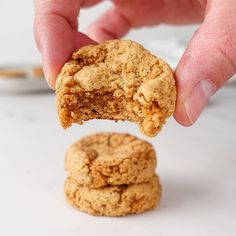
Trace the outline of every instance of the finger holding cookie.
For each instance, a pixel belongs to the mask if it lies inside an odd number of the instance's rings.
[[[219,0],[214,0],[210,1],[205,1],[206,7],[206,15],[203,23],[194,35],[177,67],[175,74],[178,92],[176,109],[174,117],[181,124],[185,126],[190,126],[196,121],[207,104],[211,96],[219,89],[223,86],[225,82],[233,76],[236,72],[236,1],[234,0],[223,1]]]
[[[51,88],[55,89],[55,82],[58,75],[62,67],[71,55],[74,50],[88,44],[95,44],[95,42],[87,36],[78,31],[78,25],[77,18],[81,7],[84,1],[78,0],[73,0],[69,2],[65,0],[34,0],[35,12],[34,31],[36,43],[42,55],[45,76]],[[93,0],[95,1],[88,1],[89,5],[90,5],[99,1]]]
[[[78,26],[77,21],[77,17],[81,7],[88,7],[101,2],[98,0],[73,0],[69,2],[65,0],[55,1],[57,0],[35,0],[35,33],[36,41],[43,58],[45,74],[49,84],[53,88],[55,88],[55,81],[63,65],[70,57],[73,51],[85,45],[92,44],[110,39],[116,39],[124,36],[130,29],[161,24],[172,24],[177,25],[195,23],[203,23],[193,37],[177,67],[175,74],[178,93],[176,110],[174,116],[177,122],[185,126],[190,126],[197,120],[212,95],[229,79],[236,73],[236,17],[235,13],[236,9],[236,0],[230,0],[225,1],[217,0],[198,0],[194,1],[184,0],[170,0],[166,1],[150,0],[112,0],[113,6],[92,23],[87,32],[87,36],[77,31]]]

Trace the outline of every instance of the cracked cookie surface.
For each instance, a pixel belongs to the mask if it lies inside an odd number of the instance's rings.
[[[146,182],[153,176],[156,166],[156,154],[154,149],[151,144],[134,136],[127,134],[105,132],[99,133],[88,136],[81,139],[69,147],[65,160],[65,168],[67,171],[69,176],[73,177],[81,185],[86,185],[95,188],[99,188],[108,185],[119,185]]]
[[[57,105],[58,114],[62,127],[66,128],[70,126],[74,123],[83,124],[83,122],[92,119],[126,120],[137,123],[144,134],[148,136],[155,136],[160,130],[168,117],[172,115],[175,109],[176,93],[175,82],[172,71],[167,63],[153,55],[139,44],[128,40],[110,40],[98,45],[94,45],[86,46],[73,53],[71,60],[64,65],[59,76],[56,83]]]
[[[65,182],[64,189],[67,199],[73,206],[78,208],[83,211],[93,215],[114,216],[123,216],[129,214],[137,214],[149,210],[153,209],[159,202],[161,195],[161,188],[158,177],[155,174],[148,182],[144,183],[128,185],[110,186],[98,189],[94,189],[84,186],[79,185],[77,181],[70,177],[67,178]]]

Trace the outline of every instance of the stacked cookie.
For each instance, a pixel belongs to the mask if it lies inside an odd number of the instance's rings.
[[[128,134],[110,133],[98,133],[82,138],[71,146],[66,155],[65,164],[65,168],[68,173],[68,177],[65,182],[64,190],[67,198],[72,205],[87,213],[94,215],[117,216],[121,216],[129,214],[136,214],[154,208],[160,200],[161,188],[158,177],[155,173],[156,163],[156,154],[151,144],[134,136]]]

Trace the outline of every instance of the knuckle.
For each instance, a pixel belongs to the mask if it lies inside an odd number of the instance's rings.
[[[231,29],[228,27],[222,28],[224,27],[215,28],[217,27],[209,27],[209,25],[206,26],[201,28],[200,32],[197,33],[199,33],[200,39],[203,43],[206,50],[212,49],[213,51],[217,51],[221,58],[226,61],[226,63],[230,65],[235,73],[236,71],[236,31],[235,29]]]
[[[221,41],[220,45],[218,47],[219,52],[220,52],[225,59],[230,63],[236,73],[236,32],[228,32],[223,35],[220,41]]]

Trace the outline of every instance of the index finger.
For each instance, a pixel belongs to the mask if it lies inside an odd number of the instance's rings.
[[[93,43],[94,45],[95,42],[77,31],[78,24],[77,19],[82,2],[81,0],[70,0],[68,5],[68,0],[34,0],[35,11],[34,32],[37,46],[42,55],[43,60],[44,72],[47,80],[50,87],[55,88],[55,82],[58,75],[63,65],[68,59],[73,51],[78,48],[84,45]]]

